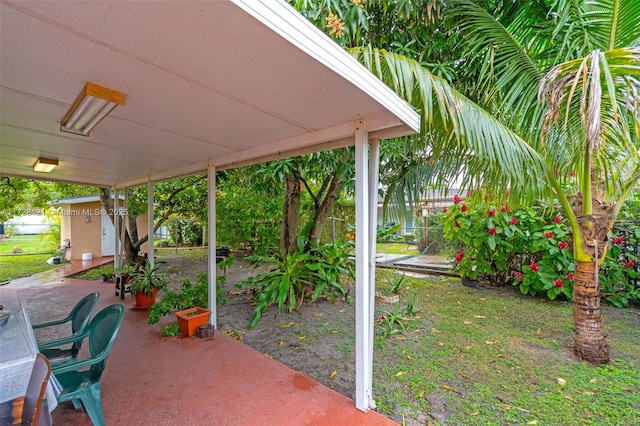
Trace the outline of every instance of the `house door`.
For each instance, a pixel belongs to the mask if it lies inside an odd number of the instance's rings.
[[[103,209],[101,212],[101,256],[113,256],[115,253],[114,247],[115,245],[114,241],[115,237],[114,232],[114,227],[110,217],[106,213]]]

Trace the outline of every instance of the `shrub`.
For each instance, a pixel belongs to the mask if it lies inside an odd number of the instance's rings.
[[[162,316],[170,315],[173,310],[180,310],[195,307],[208,307],[208,275],[204,273],[199,274],[195,285],[191,284],[190,280],[186,279],[181,282],[180,289],[176,291],[169,289],[164,292],[162,299],[156,302],[149,310],[148,323],[153,324],[157,323]],[[227,299],[224,293],[224,284],[227,278],[223,276],[216,276],[216,300],[218,304],[222,304],[226,303]]]
[[[304,241],[299,237],[297,250],[283,257],[279,254],[272,256],[257,256],[252,259],[254,264],[269,263],[275,265],[270,271],[262,273],[238,283],[236,287],[249,287],[253,289],[256,302],[253,318],[249,325],[250,329],[254,328],[261,318],[265,310],[272,304],[276,303],[281,314],[286,303],[290,312],[299,307],[305,300],[313,302],[322,296],[333,299],[337,296],[347,297],[347,293],[340,279],[344,275],[353,277],[353,265],[349,260],[351,243],[321,245],[307,252],[303,251]]]
[[[630,250],[624,250],[629,243],[638,245],[637,237],[633,236],[634,241],[629,241],[630,237],[614,236],[610,239],[608,252],[604,261],[601,267],[600,280],[601,290],[602,296],[616,307],[627,307],[630,301],[640,302],[640,288],[635,285],[640,276],[635,267],[639,261],[638,257],[631,254]]]
[[[557,213],[543,214],[539,208],[523,208],[513,212],[507,205],[499,206],[493,205],[485,200],[478,202],[460,200],[448,210],[449,214],[443,224],[445,238],[456,240],[460,243],[460,248],[454,257],[455,267],[461,276],[473,279],[483,278],[495,284],[501,285],[511,282],[519,287],[523,294],[535,295],[544,292],[551,300],[562,295],[570,300],[572,292],[572,274],[574,267],[569,230],[564,220]]]

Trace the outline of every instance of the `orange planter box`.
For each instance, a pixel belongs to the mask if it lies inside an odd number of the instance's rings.
[[[187,336],[191,336],[197,333],[197,328],[201,325],[207,324],[209,321],[210,311],[199,307],[195,307],[176,312],[174,314],[177,318],[180,331]]]

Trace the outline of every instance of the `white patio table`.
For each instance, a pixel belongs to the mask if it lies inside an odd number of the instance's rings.
[[[38,351],[37,342],[27,313],[21,302],[18,307],[5,309],[10,315],[9,320],[0,330],[0,404],[16,399],[25,395],[28,384]],[[60,393],[61,388],[58,382],[52,374],[47,387],[45,396],[49,413],[58,405],[56,395]]]

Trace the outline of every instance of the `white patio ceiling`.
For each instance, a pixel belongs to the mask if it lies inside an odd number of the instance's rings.
[[[298,154],[354,144],[355,122],[363,118],[368,138],[385,138],[413,133],[419,129],[419,117],[412,108],[286,4],[280,1],[237,0],[204,2],[72,1],[3,1],[0,5],[0,175],[51,180],[122,188],[206,171],[210,162],[217,170]],[[127,94],[127,101],[96,126],[87,137],[60,132],[60,121],[88,80]],[[59,158],[59,166],[50,174],[35,173],[31,168],[39,155]]]

